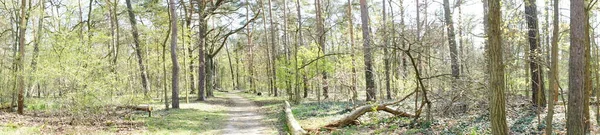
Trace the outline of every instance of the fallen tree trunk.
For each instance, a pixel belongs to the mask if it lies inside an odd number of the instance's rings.
[[[144,111],[149,113],[149,117],[152,117],[152,113],[153,109],[152,106],[148,105],[140,105],[136,106],[117,106],[117,109],[121,109],[120,108],[124,109],[128,109],[135,110]]]
[[[415,115],[405,112],[393,109],[387,106],[392,105],[393,105],[403,101],[413,94],[415,93],[413,92],[406,96],[402,99],[394,102],[375,105],[366,105],[359,107],[343,118],[328,124],[323,127],[329,129],[334,128],[338,128],[353,124],[358,124],[358,123],[357,119],[361,116],[368,112],[380,111],[384,111],[392,114],[396,116],[405,117],[415,117]]]
[[[293,115],[291,108],[291,107],[288,101],[285,101],[284,110],[284,111],[286,115],[286,121],[290,134],[295,135],[301,135],[308,134],[300,125],[296,120]]]

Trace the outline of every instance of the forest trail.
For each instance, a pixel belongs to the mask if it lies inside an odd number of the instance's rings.
[[[264,120],[265,116],[259,112],[258,106],[252,101],[240,96],[236,94],[237,91],[230,93],[224,93],[227,98],[229,99],[228,103],[230,103],[228,108],[228,112],[229,118],[227,123],[223,132],[224,135],[246,135],[250,134],[254,135],[259,134],[271,134],[276,133],[276,130],[265,125],[265,121]]]

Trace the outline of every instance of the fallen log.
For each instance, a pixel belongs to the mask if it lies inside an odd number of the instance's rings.
[[[396,116],[405,117],[415,117],[415,115],[405,112],[393,109],[387,106],[392,105],[399,103],[403,101],[413,94],[415,93],[413,92],[406,96],[402,99],[394,102],[375,105],[364,105],[359,107],[341,119],[335,121],[328,124],[323,127],[327,129],[336,128],[340,128],[349,125],[354,124],[358,124],[358,123],[357,119],[361,116],[368,112],[380,111],[384,111],[392,114]]]
[[[293,115],[291,108],[291,107],[288,101],[285,101],[284,110],[284,111],[286,115],[286,121],[290,134],[295,135],[303,135],[308,134],[307,131],[304,130],[296,120]]]
[[[152,106],[148,105],[142,105],[134,106],[128,105],[130,106],[117,106],[117,109],[128,109],[142,111],[148,112],[150,114],[147,116],[152,117],[152,113],[153,109]]]

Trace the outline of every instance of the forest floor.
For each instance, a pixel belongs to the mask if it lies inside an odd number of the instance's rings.
[[[202,102],[194,101],[196,97],[190,97],[188,103],[183,96],[180,105],[181,109],[164,109],[164,103],[158,100],[151,104],[155,109],[152,117],[148,117],[148,113],[141,111],[114,110],[108,109],[113,107],[94,108],[89,110],[79,110],[79,114],[73,112],[77,110],[64,110],[56,105],[61,103],[48,99],[30,99],[24,115],[17,115],[16,113],[0,111],[0,134],[157,134],[204,134],[208,135],[219,134],[276,134],[285,135],[287,130],[282,105],[288,96],[273,97],[265,95],[259,96],[249,93],[231,91],[227,92],[216,92],[214,97]],[[472,134],[490,134],[489,121],[486,104],[477,106],[471,105],[466,112],[448,115],[441,114],[433,108],[433,122],[420,122],[416,125],[410,125],[412,119],[400,117],[394,117],[384,112],[368,113],[359,118],[360,124],[348,126],[331,131],[321,130],[319,134]],[[303,128],[317,129],[350,113],[354,105],[350,102],[333,99],[328,99],[318,102],[311,98],[307,98],[300,104],[291,106],[295,117]],[[545,126],[545,109],[539,116],[528,107],[524,97],[516,96],[509,96],[507,107],[507,123],[512,134],[542,134]],[[565,106],[559,105],[555,108],[554,127],[555,134],[566,134]],[[596,123],[595,113],[592,111],[591,115],[592,123],[592,134],[600,134],[600,128]],[[414,108],[410,102],[400,104],[394,107],[411,113]],[[95,111],[95,113],[86,113],[90,111]],[[596,110],[594,105],[591,110]]]
[[[420,122],[416,125],[410,125],[412,119],[400,117],[395,117],[385,112],[367,113],[358,119],[361,123],[358,125],[352,125],[331,131],[327,130],[321,130],[318,134],[348,135],[361,134],[405,134],[409,135],[416,134],[428,134],[460,135],[467,134],[475,135],[482,134],[491,134],[489,120],[489,114],[484,104],[483,106],[470,108],[465,112],[447,115],[440,114],[438,111],[433,111],[434,118],[433,122]],[[292,111],[301,126],[306,129],[317,129],[350,113],[353,104],[346,101],[338,101],[330,99],[319,102],[309,98],[304,101],[300,104],[292,106]],[[539,116],[527,106],[527,101],[523,97],[515,96],[510,98],[510,102],[507,106],[507,123],[512,134],[544,134],[546,111],[542,111]],[[255,102],[266,115],[266,120],[277,122],[276,127],[280,130],[287,130],[284,119],[285,115],[282,111],[282,104],[286,97],[255,96],[254,94],[244,93],[241,95]],[[554,134],[566,134],[566,126],[565,109],[563,105],[558,105],[555,109],[553,124]],[[394,107],[407,112],[412,112],[414,102],[402,103]],[[592,121],[591,134],[600,134],[600,128],[596,123],[595,113],[591,112]],[[590,107],[594,111],[597,107]]]
[[[148,117],[148,113],[143,111],[121,110],[114,110],[103,108],[96,109],[101,113],[76,115],[69,113],[70,110],[63,110],[50,107],[39,110],[31,109],[37,105],[31,104],[26,108],[25,115],[17,115],[16,113],[0,111],[0,134],[151,134],[201,134],[205,135],[224,134],[230,135],[253,134],[282,134],[280,130],[274,128],[276,123],[271,121],[265,121],[265,115],[258,110],[258,106],[252,101],[240,96],[237,92],[215,92],[216,97],[208,98],[207,101],[197,102],[195,97],[190,97],[187,103],[184,96],[180,102],[180,109],[171,109],[165,110],[165,104],[158,100],[154,103],[150,104],[154,109],[152,117]]]

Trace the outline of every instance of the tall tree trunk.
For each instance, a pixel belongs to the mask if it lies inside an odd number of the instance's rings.
[[[361,18],[362,25],[363,43],[364,60],[365,66],[365,72],[366,90],[366,94],[367,96],[366,101],[376,101],[376,92],[374,76],[374,72],[372,66],[372,59],[373,61],[371,50],[372,49],[370,44],[371,38],[369,33],[370,33],[369,21],[368,8],[366,0],[360,0]]]
[[[37,71],[37,63],[39,56],[39,43],[41,42],[44,31],[43,27],[43,23],[45,12],[45,0],[41,0],[41,2],[39,3],[41,7],[40,8],[38,21],[38,25],[36,33],[34,47],[32,59],[31,63],[32,73],[34,73],[34,75]],[[30,81],[32,89],[35,87],[38,93],[37,96],[39,99],[41,96],[39,82],[32,80],[34,79],[30,77]]]
[[[225,49],[227,54],[227,57],[229,65],[231,77],[232,85],[232,89],[236,89],[237,86],[236,85],[234,70],[231,59],[230,52],[228,46],[229,45],[225,45]]]
[[[387,23],[388,23],[386,19],[387,19],[386,10],[386,0],[382,0],[382,5],[383,3],[382,9],[383,7],[382,11],[383,21],[381,30],[383,30],[384,56],[384,65],[385,83],[386,95],[386,99],[392,99],[390,87],[390,61],[388,47],[389,49],[389,41],[388,34],[386,29],[388,29],[387,27]]]
[[[195,72],[193,65],[194,65],[193,52],[192,42],[190,41],[187,49],[188,53],[189,63],[188,67],[189,72],[190,86],[190,94],[195,94],[196,90],[196,84],[194,74],[194,70]],[[191,28],[192,21],[192,17],[194,13],[195,9],[193,2],[193,0],[190,0],[189,14],[186,15],[186,26],[187,28]],[[192,34],[189,34],[187,35],[190,40],[192,39]]]
[[[568,95],[567,126],[567,134],[572,135],[580,135],[584,134],[585,130],[584,111],[584,97],[585,93],[584,89],[585,79],[585,48],[586,32],[586,26],[585,8],[584,10],[585,5],[583,0],[571,0],[570,5],[570,34],[571,38],[570,42],[571,44],[569,58],[569,83],[568,87],[569,91]]]
[[[23,114],[24,104],[24,94],[25,86],[24,79],[25,75],[24,68],[25,44],[25,35],[28,18],[26,14],[27,10],[26,8],[27,0],[21,0],[19,26],[19,50],[17,58],[17,70],[16,70],[18,74],[17,85],[18,92],[17,101],[17,113],[19,114]]]
[[[295,94],[295,98],[294,103],[298,104],[299,103],[301,102],[300,89],[299,85],[298,87],[299,81],[299,72],[300,72],[298,68],[298,47],[302,45],[303,45],[302,28],[302,24],[301,9],[300,0],[296,0],[297,17],[298,29],[297,27],[298,34],[297,38],[298,38],[297,44],[295,46],[295,63],[296,61],[295,68],[295,77],[296,83],[295,81],[296,86],[294,94]],[[306,97],[307,96],[306,79],[305,75],[303,75],[303,82],[304,96],[302,97]],[[301,63],[304,64],[304,62]]]
[[[540,62],[542,62],[541,57],[543,52],[539,48],[539,39],[538,26],[537,11],[535,0],[525,0],[525,15],[527,23],[528,29],[528,39],[530,47],[529,54],[529,58],[531,77],[532,96],[532,100],[535,107],[542,107],[542,108],[546,106],[545,96],[544,92],[543,71]]]
[[[275,26],[273,22],[272,11],[272,7],[271,0],[268,0],[269,8],[269,17],[270,23],[271,45],[271,65],[272,85],[271,90],[276,98],[277,95],[278,97],[277,82],[276,67],[276,63],[277,49],[275,43],[276,45],[276,33]]]
[[[252,43],[252,29],[251,25],[248,25],[247,28],[247,33],[248,47],[247,47],[249,51],[248,50],[248,54],[249,60],[247,61],[248,63],[248,70],[249,74],[248,75],[248,79],[250,90],[254,93],[256,93],[256,91],[254,83],[254,77],[253,56],[253,47],[254,47]],[[246,0],[247,5],[246,6],[246,21],[249,22],[249,21],[250,13],[249,15],[250,5],[249,0]]]
[[[456,80],[459,79],[460,71],[457,46],[456,44],[455,35],[452,17],[452,13],[450,11],[450,5],[449,0],[443,0],[444,12],[445,21],[446,25],[448,40],[449,47],[451,60],[451,68],[452,76],[454,77],[453,82],[453,89],[455,89],[454,86],[458,84],[456,84]]]
[[[490,86],[490,110],[492,130],[492,134],[499,135],[508,135],[508,128],[506,123],[505,104],[505,95],[504,90],[505,86],[504,69],[502,49],[501,13],[500,8],[500,0],[490,0],[487,4],[489,8],[488,14],[486,19],[488,23],[487,30],[488,45],[486,47],[488,58],[489,63],[487,68],[490,74],[488,83]]]
[[[590,64],[591,55],[590,53],[591,47],[590,29],[591,27],[589,21],[589,14],[590,10],[588,7],[593,3],[589,3],[592,1],[586,0],[584,4],[586,8],[585,9],[584,18],[585,16],[585,23],[584,27],[585,31],[584,50],[585,51],[584,58],[584,64],[585,62],[584,69],[584,96],[583,100],[584,106],[584,131],[586,134],[590,134],[590,108],[589,110],[590,103],[590,99],[592,90],[592,86],[591,73],[592,75]]]
[[[548,104],[548,110],[546,118],[546,134],[552,134],[553,129],[552,120],[553,122],[554,108],[555,102],[559,101],[558,100],[558,86],[559,82],[558,69],[558,44],[559,18],[558,20],[559,14],[559,7],[558,0],[553,0],[554,7],[553,14],[553,23],[552,27],[553,27],[551,47],[551,64],[549,78],[549,88],[550,86],[549,92],[551,99],[547,100]]]
[[[198,70],[198,84],[197,82],[198,88],[198,101],[204,101],[206,100],[205,87],[206,83],[205,81],[206,73],[205,71],[206,67],[204,49],[206,42],[207,22],[206,18],[203,17],[205,13],[204,9],[206,4],[206,0],[198,0],[199,9],[203,9],[199,11],[199,16],[198,39],[198,59],[199,63]]]
[[[352,87],[351,85],[352,97],[352,101],[356,101],[358,97],[357,88],[357,78],[356,67],[354,39],[354,29],[352,9],[352,0],[348,0],[348,21],[350,37],[350,41],[351,53],[350,55],[352,63],[351,68],[352,75],[351,79]]]
[[[137,63],[140,69],[140,72],[143,90],[144,90],[144,96],[148,98],[148,93],[150,90],[146,69],[144,65],[142,55],[138,31],[135,18],[136,18],[131,4],[131,0],[126,0],[126,4],[128,9],[129,20],[131,24],[132,30],[132,35],[133,35],[136,55],[138,59]]]
[[[178,109],[179,107],[179,64],[177,58],[177,34],[178,30],[177,25],[178,20],[177,17],[177,13],[175,9],[176,4],[175,0],[169,0],[170,7],[169,5],[171,23],[170,28],[171,26],[171,48],[172,72],[172,108],[174,108]]]
[[[315,0],[316,17],[317,37],[318,38],[317,42],[320,48],[318,49],[320,50],[318,55],[325,54],[325,37],[324,24],[324,20],[322,16],[322,4],[321,0]],[[322,93],[325,99],[329,98],[328,91],[327,73],[323,68],[321,73],[322,75]]]

